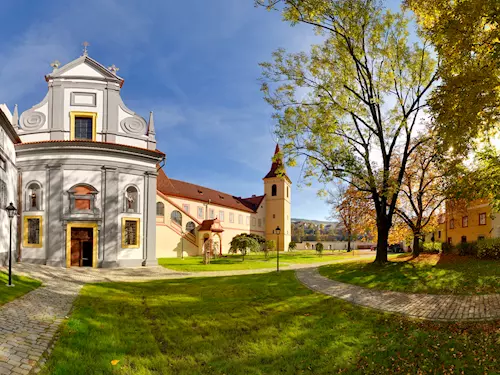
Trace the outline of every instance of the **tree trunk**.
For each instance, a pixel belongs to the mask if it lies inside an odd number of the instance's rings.
[[[352,235],[348,234],[348,239],[347,248],[347,252],[350,252],[351,250],[351,236]]]
[[[418,233],[414,233],[413,244],[413,248],[412,252],[414,257],[418,257],[420,253],[420,234]]]
[[[388,262],[388,255],[387,251],[388,247],[388,237],[390,228],[389,221],[387,217],[383,216],[378,218],[377,223],[377,232],[378,236],[377,243],[377,249],[375,263],[382,264]]]

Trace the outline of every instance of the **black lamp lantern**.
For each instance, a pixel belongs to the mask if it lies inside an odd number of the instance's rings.
[[[12,220],[15,215],[16,215],[17,211],[12,202],[4,209],[7,211],[10,222],[9,244],[9,277],[7,286],[11,287],[15,286],[12,283]]]

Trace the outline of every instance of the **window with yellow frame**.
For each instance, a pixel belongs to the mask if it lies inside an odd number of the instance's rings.
[[[83,140],[96,141],[96,125],[97,113],[93,112],[75,112],[70,112],[71,125],[70,140]]]
[[[25,247],[29,247],[40,248],[42,247],[43,231],[43,216],[24,216],[24,222],[23,245]]]
[[[136,218],[122,218],[122,248],[138,248],[140,245],[140,219]]]

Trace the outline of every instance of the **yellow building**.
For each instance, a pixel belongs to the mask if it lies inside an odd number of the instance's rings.
[[[283,166],[279,156],[280,152],[278,144],[275,150],[275,155],[278,159],[272,163],[271,169],[264,178],[264,194],[244,198],[186,182],[169,178],[161,168],[157,179],[156,216],[156,254],[157,258],[203,255],[204,250],[227,255],[233,237],[242,233],[252,233],[277,242],[280,251],[287,250],[291,237],[291,182],[286,173],[280,176],[280,170]],[[281,234],[275,233],[278,226]]]
[[[500,220],[496,219],[487,200],[478,200],[468,203],[453,201],[446,202],[446,212],[440,216],[438,228],[434,234],[435,241],[448,243],[452,245],[456,245],[460,243],[471,242],[487,238],[496,237],[500,237]]]

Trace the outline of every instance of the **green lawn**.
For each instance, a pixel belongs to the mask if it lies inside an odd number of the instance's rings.
[[[258,374],[326,374],[340,373],[357,374],[472,374],[499,373],[500,365],[495,354],[498,348],[500,321],[478,324],[449,324],[407,320],[396,316],[382,314],[313,292],[299,284],[291,270],[278,273],[227,277],[168,280],[140,283],[109,283],[84,286],[69,320],[63,324],[60,337],[42,373],[46,375],[113,374],[167,374],[184,375],[207,374],[247,375]]]
[[[41,282],[30,278],[13,275],[12,282],[16,287],[7,287],[6,285],[8,282],[8,274],[0,271],[0,306],[33,290],[37,288],[41,285]]]
[[[159,264],[163,267],[178,271],[191,272],[238,270],[276,268],[276,253],[272,254],[266,261],[264,254],[258,253],[245,256],[244,262],[241,255],[230,255],[215,259],[212,259],[210,264],[204,266],[202,257],[187,257],[183,259],[177,258],[162,258],[158,259]],[[298,264],[327,262],[342,259],[356,259],[355,253],[348,253],[339,251],[331,252],[332,251],[324,252],[322,256],[318,256],[314,251],[296,251],[294,252],[280,253],[280,267],[285,268],[291,264]]]
[[[430,255],[424,254],[413,260],[407,256],[403,256],[383,266],[365,262],[355,262],[347,264],[336,264],[320,267],[320,273],[325,276],[339,281],[358,285],[369,288],[406,292],[438,294],[466,294],[470,295],[481,294],[500,293],[500,261],[490,260],[481,260],[471,257],[461,257],[454,255]]]

